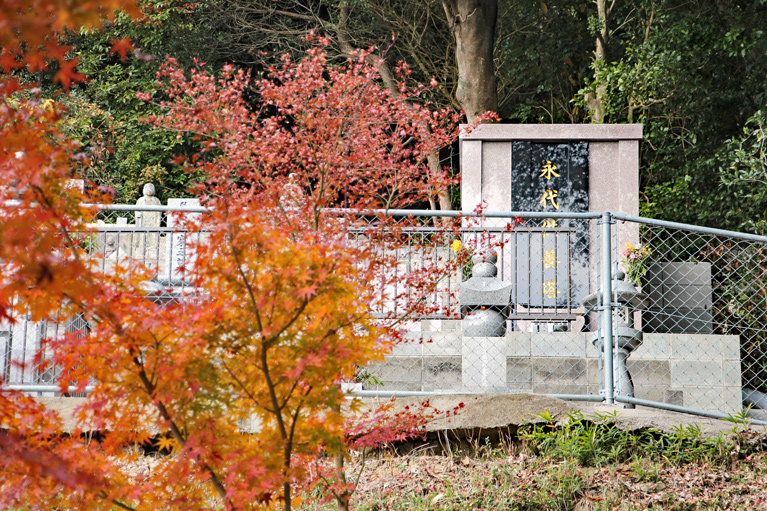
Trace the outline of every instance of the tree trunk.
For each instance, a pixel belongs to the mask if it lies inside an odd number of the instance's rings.
[[[609,20],[611,12],[615,2],[614,0],[608,8],[607,4],[607,0],[594,0],[597,6],[600,31],[597,33],[595,53],[595,70],[598,71],[600,67],[607,61],[607,46],[609,38]],[[585,100],[591,112],[592,123],[602,123],[605,115],[604,105],[606,89],[603,83],[598,82],[595,93],[586,93]]]
[[[473,123],[478,116],[488,111],[497,112],[498,107],[497,88],[493,57],[495,33],[498,7],[497,0],[442,0],[448,24],[456,42],[456,61],[458,69],[458,83],[456,93],[456,98],[464,112],[469,123]]]
[[[343,451],[340,451],[335,454],[335,462],[336,476],[340,482],[344,485],[347,483],[344,466],[344,455]],[[344,493],[335,495],[338,511],[349,511],[350,494]]]

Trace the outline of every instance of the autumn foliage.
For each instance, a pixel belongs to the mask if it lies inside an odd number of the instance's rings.
[[[188,74],[169,61],[158,77],[165,86],[167,116],[147,121],[194,136],[200,151],[185,165],[206,177],[195,189],[210,212],[184,221],[184,228],[200,234],[188,248],[194,255],[184,270],[188,291],[168,301],[145,292],[153,271],[128,260],[103,275],[85,253],[82,237],[95,213],[81,204],[104,199],[66,188],[76,148],[57,132],[58,107],[12,97],[19,84],[6,79],[0,106],[0,181],[0,265],[0,317],[8,322],[25,314],[33,321],[82,316],[90,327],[44,340],[35,363],[58,368],[60,389],[94,387],[76,413],[77,429],[64,432],[62,419],[19,392],[0,392],[0,505],[39,509],[226,509],[291,508],[313,484],[325,484],[342,497],[351,491],[337,472],[318,479],[323,456],[403,438],[424,428],[426,413],[400,415],[382,423],[378,414],[349,425],[341,414],[348,401],[338,385],[400,341],[402,316],[374,314],[392,300],[408,303],[407,313],[422,313],[428,305],[421,299],[451,267],[422,268],[409,274],[408,295],[394,296],[381,292],[395,276],[399,228],[369,208],[396,208],[422,202],[450,182],[445,174],[428,174],[424,156],[456,137],[453,115],[408,103],[407,91],[396,97],[376,84],[376,74],[363,55],[336,66],[328,64],[321,43],[301,62],[287,61],[263,80],[252,81],[245,73],[228,67],[217,78],[200,67]],[[46,30],[49,36],[65,27],[95,22],[105,12],[93,5],[38,3],[29,11],[3,6],[18,34]],[[21,35],[3,41],[6,69],[42,65],[64,54],[50,39]],[[153,446],[170,453],[141,475],[128,470],[139,459],[141,446]],[[28,21],[31,13],[55,13],[50,17]],[[365,229],[361,237],[349,236],[352,227]],[[331,207],[351,208],[357,213],[341,213]],[[88,431],[100,431],[98,441],[89,438]],[[257,97],[247,104],[244,93]]]

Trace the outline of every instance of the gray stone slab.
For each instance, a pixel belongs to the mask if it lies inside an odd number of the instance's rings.
[[[664,289],[662,286],[652,287],[648,285],[642,286],[642,290],[646,295],[648,300],[647,307],[662,309],[665,305],[664,296]]]
[[[554,333],[531,333],[532,356],[537,357],[569,357],[586,358],[586,333],[576,332],[558,332]]]
[[[460,150],[462,174],[469,172],[473,177],[470,179],[462,179],[461,186],[461,209],[471,211],[482,203],[482,183],[480,174],[482,167],[482,142],[479,140],[469,140],[461,137],[460,144]]]
[[[423,345],[421,339],[406,339],[394,346],[390,354],[393,357],[421,357],[423,350]]]
[[[587,363],[585,359],[581,358],[566,358],[549,357],[545,358],[533,358],[533,384],[548,383],[585,384],[589,383],[587,372]]]
[[[681,360],[715,360],[719,361],[722,359],[721,346],[721,336],[710,334],[668,334],[671,345],[671,358]]]
[[[632,353],[631,360],[658,359],[667,359],[671,358],[671,348],[669,334],[659,334],[645,333],[643,336],[643,344]]]
[[[724,413],[739,413],[743,410],[742,395],[742,390],[740,386],[735,387],[725,387],[722,389],[721,400],[722,398],[720,411]]]
[[[462,350],[462,381],[464,387],[506,387],[506,340],[502,337],[468,337],[464,336]]]
[[[646,385],[640,386],[635,385],[635,389],[634,393],[636,398],[645,399],[658,402],[667,402],[666,399],[668,388],[667,387],[649,386]],[[683,404],[681,398],[678,403],[679,405]]]
[[[586,361],[587,372],[586,375],[587,381],[591,384],[598,384],[602,381],[603,375],[603,370],[600,366],[600,361],[596,359],[591,359]]]
[[[684,391],[679,389],[667,389],[665,392],[665,396],[663,402],[679,406],[684,406]]]
[[[722,387],[701,387],[697,386],[691,387],[682,387],[684,394],[684,406],[688,407],[697,408],[710,411],[718,411],[722,409],[724,402],[722,392]]]
[[[710,263],[663,263],[663,284],[667,286],[686,285],[711,286],[711,280],[712,276]]]
[[[713,317],[710,311],[703,309],[690,309],[658,308],[652,307],[642,312],[642,319],[643,331],[653,333],[713,333]]]
[[[724,336],[720,336],[722,343],[722,358],[725,360],[735,360],[740,361],[741,357],[740,350],[740,338],[736,335],[726,335]]]
[[[632,377],[635,387],[657,387],[668,388],[671,384],[671,376],[670,365],[668,361],[646,360],[634,360],[630,358],[627,362],[627,367]]]
[[[532,385],[533,393],[538,394],[564,394],[587,395],[589,387],[585,384],[577,385],[579,384],[563,383],[540,383]]]
[[[435,357],[430,359],[424,364],[423,373],[423,391],[444,390],[461,387],[462,362],[460,357]]]
[[[532,381],[532,358],[507,357],[507,384],[511,387],[515,388],[523,387],[527,388],[531,387]]]
[[[647,266],[647,271],[643,279],[643,292],[648,293],[649,289],[655,289],[659,288],[663,285],[664,279],[663,264],[654,263]]]
[[[367,366],[368,373],[374,375],[385,382],[388,388],[389,383],[400,383],[404,382],[421,384],[422,364],[422,359],[419,357],[389,357],[383,362],[374,362]]]
[[[436,356],[461,356],[461,349],[463,336],[460,331],[450,330],[439,332],[434,332],[426,335],[422,347],[423,355],[427,357]]]
[[[482,182],[482,199],[489,204],[494,204],[499,211],[511,211],[511,205],[511,166],[511,144],[504,142],[482,142],[482,155],[483,169],[481,178]]]
[[[712,308],[712,290],[710,286],[684,285],[664,285],[662,301],[664,308],[706,309]]]
[[[531,334],[528,332],[507,331],[505,336],[507,344],[507,357],[530,357],[532,352],[531,343]]]
[[[734,387],[740,389],[742,385],[742,379],[741,364],[739,360],[737,361],[726,360],[722,362],[722,385]]]
[[[524,140],[547,141],[566,141],[579,140],[598,141],[641,140],[643,124],[533,124],[529,125],[509,124],[482,124],[467,134],[461,134],[461,140],[465,141],[478,140]]]
[[[618,179],[610,180],[614,184],[618,180],[618,186],[616,192],[617,208],[608,210],[622,212],[634,211],[633,215],[639,215],[639,209],[638,193],[639,187],[639,142],[636,140],[622,139],[618,141],[619,155],[617,166]],[[636,228],[634,241],[638,241],[639,232]],[[604,174],[593,176],[601,178]]]
[[[417,322],[419,332],[425,333],[439,332],[443,331],[444,325],[446,321],[437,319],[425,319]]]
[[[461,320],[439,320],[442,325],[441,327],[442,331],[461,331]]]

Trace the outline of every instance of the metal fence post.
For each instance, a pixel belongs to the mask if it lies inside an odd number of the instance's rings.
[[[603,342],[605,397],[605,404],[614,404],[613,335],[611,267],[611,228],[612,220],[610,212],[603,212],[601,222],[601,287],[602,291],[601,326],[603,333]]]

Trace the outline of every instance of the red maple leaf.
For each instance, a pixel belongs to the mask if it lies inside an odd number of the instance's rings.
[[[111,40],[112,46],[110,53],[118,53],[123,61],[125,61],[127,53],[134,50],[134,46],[133,46],[130,38],[124,38],[116,40]]]
[[[62,62],[59,70],[54,77],[54,82],[60,83],[64,89],[68,90],[73,82],[84,81],[87,77],[84,75],[75,71],[75,68],[78,62],[77,58],[69,61]]]
[[[315,284],[302,288],[298,290],[298,295],[299,297],[307,300],[316,294],[317,288],[318,286]]]

